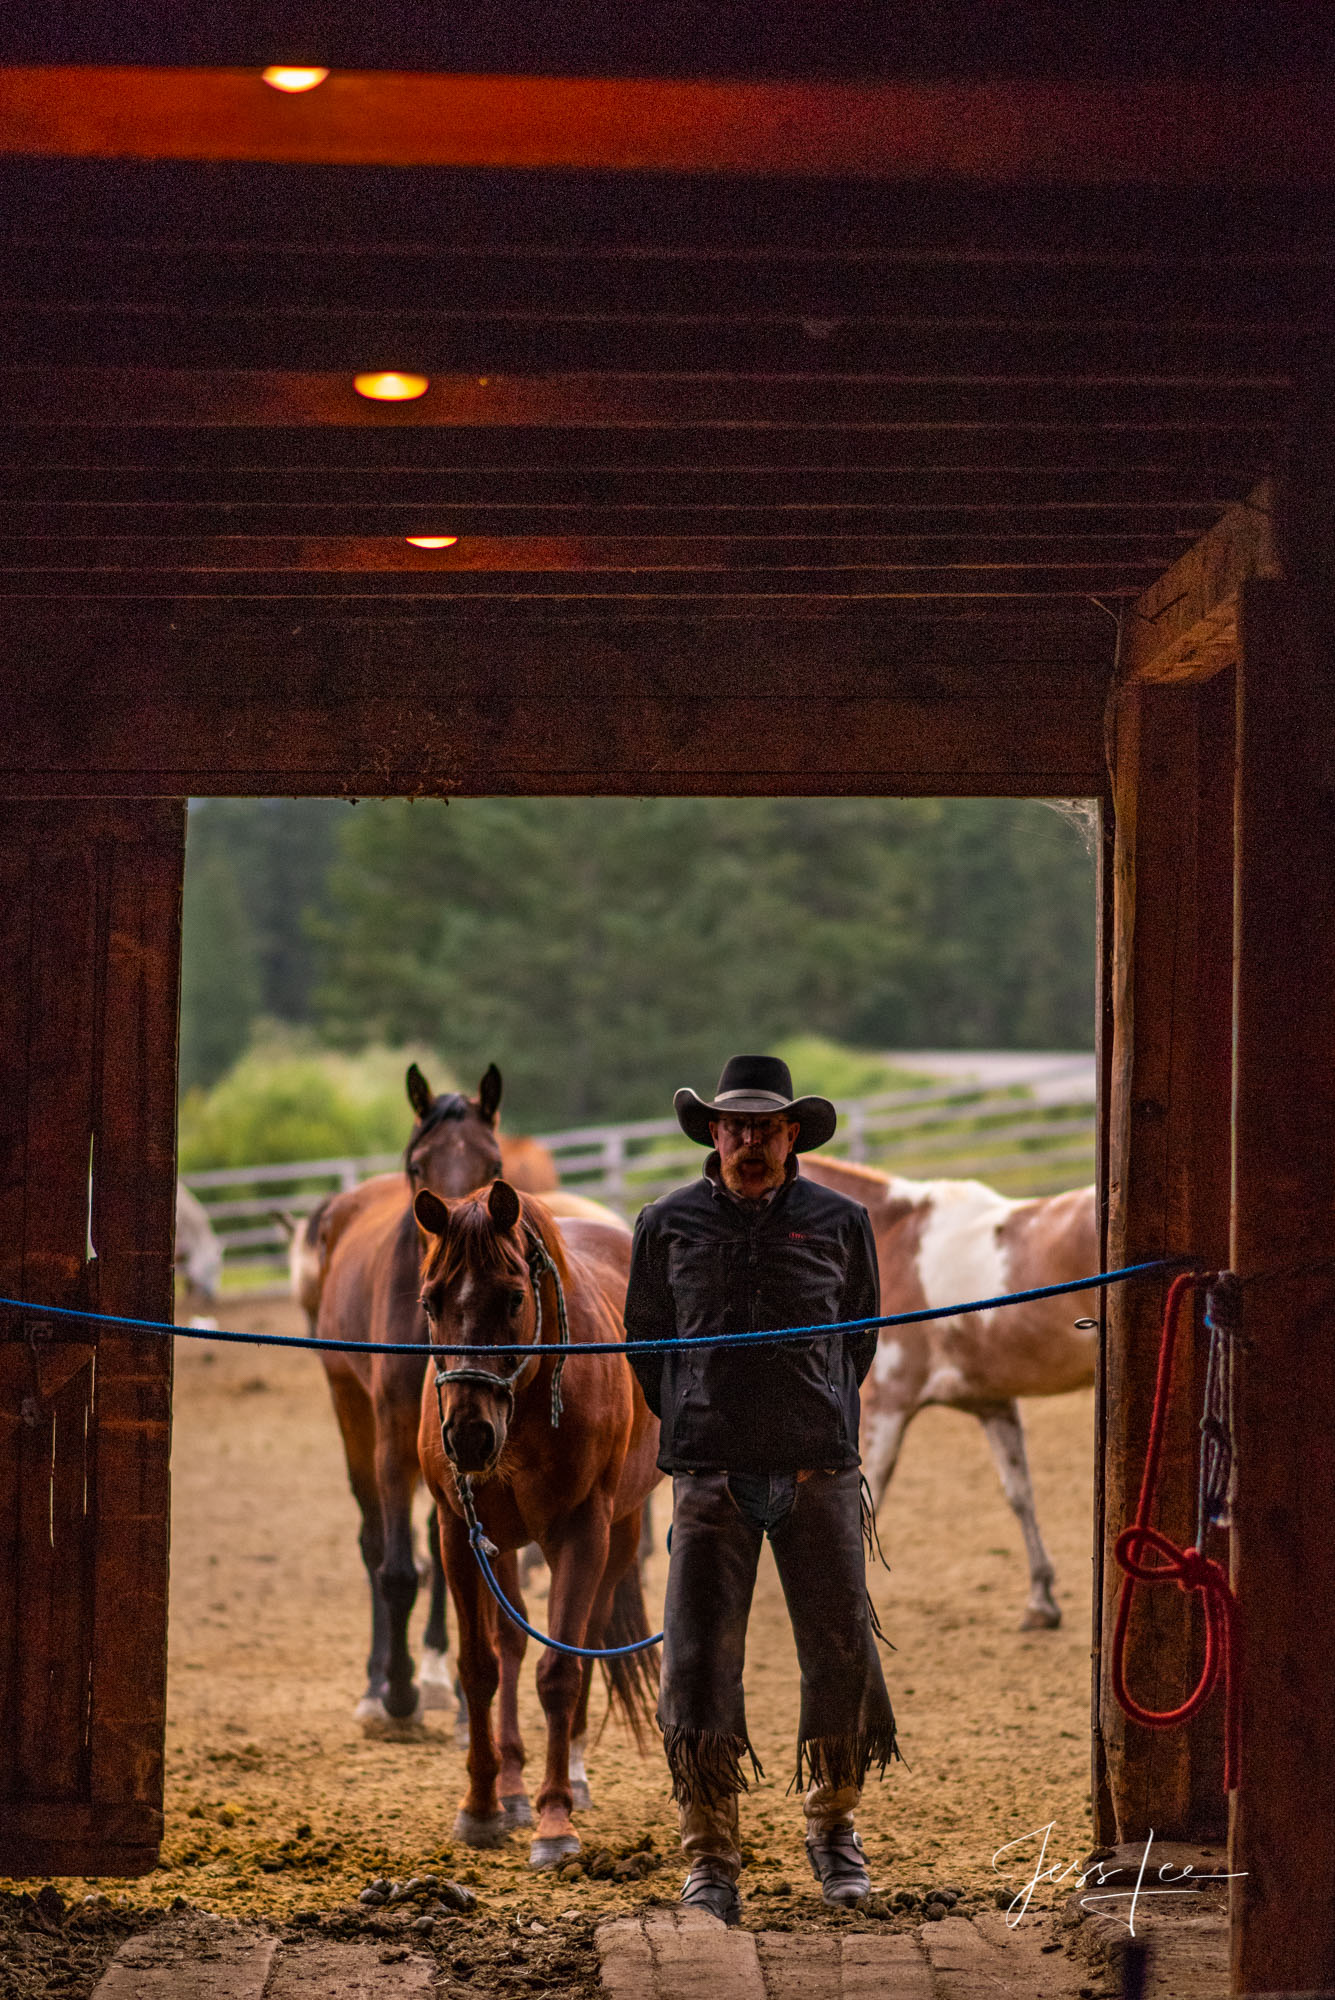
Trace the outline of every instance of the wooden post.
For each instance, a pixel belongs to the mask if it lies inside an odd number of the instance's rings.
[[[171,1342],[9,1310],[0,1313],[0,1874],[137,1874],[155,1865],[162,1824]],[[174,1223],[176,1034],[184,807],[170,802],[0,804],[0,1291],[11,1297],[170,1321]]]
[[[1335,1706],[1331,1698],[1331,1638],[1335,1631],[1335,709],[1330,628],[1293,584],[1259,580],[1245,585],[1240,612],[1241,660],[1238,708],[1235,1149],[1232,1263],[1246,1281],[1245,1338],[1236,1391],[1236,1496],[1232,1570],[1243,1614],[1241,1782],[1232,1821],[1233,1990],[1241,1994],[1335,1988],[1335,1895],[1330,1828],[1335,1806]]]
[[[1115,999],[1108,1116],[1109,1262],[1116,1266],[1180,1253],[1222,1266],[1228,1246],[1232,889],[1232,675],[1192,685],[1126,685],[1115,694],[1110,723],[1115,829],[1111,937],[1105,941],[1104,973]],[[1218,1702],[1184,1730],[1150,1731],[1128,1721],[1112,1696],[1108,1648],[1102,1644],[1096,1696],[1095,1831],[1101,1841],[1222,1838],[1228,1814],[1222,1787],[1222,1711]],[[1155,1378],[1164,1283],[1138,1281],[1109,1291],[1100,1410],[1103,1486],[1096,1554],[1101,1634],[1110,1634],[1122,1575],[1111,1554],[1116,1536],[1133,1518],[1138,1496]],[[1127,1686],[1151,1710],[1176,1707],[1194,1685],[1201,1659],[1200,1613],[1174,1588],[1138,1589],[1127,1653]],[[1163,1459],[1157,1524],[1178,1540],[1194,1537],[1200,1361],[1189,1341],[1179,1346],[1177,1401]]]

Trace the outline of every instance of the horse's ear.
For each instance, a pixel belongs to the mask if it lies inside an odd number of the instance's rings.
[[[405,1080],[407,1094],[411,1107],[419,1120],[424,1119],[434,1103],[434,1095],[427,1080],[415,1062],[408,1067]]]
[[[481,1115],[489,1122],[494,1123],[500,1104],[502,1092],[502,1078],[498,1067],[492,1062],[480,1081],[478,1096],[478,1104]]]
[[[423,1230],[434,1236],[443,1237],[448,1233],[450,1218],[448,1204],[430,1190],[423,1188],[416,1195],[413,1205],[415,1218]]]
[[[503,1179],[499,1178],[491,1182],[488,1191],[488,1207],[491,1220],[498,1232],[507,1232],[513,1229],[520,1219],[522,1211],[519,1196],[511,1184]]]

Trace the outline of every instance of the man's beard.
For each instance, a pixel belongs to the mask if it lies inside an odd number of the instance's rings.
[[[720,1164],[721,1177],[726,1190],[744,1199],[757,1199],[782,1185],[787,1164],[774,1167],[765,1156],[755,1160],[740,1159]],[[754,1176],[756,1167],[764,1170],[763,1181]],[[745,1181],[741,1175],[748,1169],[752,1170]]]

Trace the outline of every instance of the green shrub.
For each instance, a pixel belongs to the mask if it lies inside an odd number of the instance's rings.
[[[209,1090],[189,1090],[179,1107],[179,1163],[184,1172],[397,1151],[405,1144],[413,1118],[405,1094],[404,1075],[409,1062],[417,1061],[437,1092],[457,1087],[447,1065],[431,1050],[374,1045],[353,1056],[329,1050],[300,1035],[270,1030]]]

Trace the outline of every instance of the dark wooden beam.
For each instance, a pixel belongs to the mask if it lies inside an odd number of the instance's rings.
[[[0,143],[9,152],[77,157],[234,160],[399,166],[562,168],[982,180],[987,182],[1296,185],[1326,185],[1335,177],[1326,88],[1320,82],[1259,85],[1031,82],[848,85],[727,83],[339,72],[305,96],[269,90],[257,71],[88,67],[0,70]]]
[[[1335,1989],[1335,1899],[1331,1895],[1328,1831],[1335,1794],[1335,1712],[1329,1699],[1330,1635],[1335,1629],[1335,1072],[1330,1025],[1335,1017],[1335,744],[1330,603],[1292,584],[1252,578],[1241,585],[1237,789],[1236,1035],[1232,1264],[1246,1284],[1244,1334],[1235,1399],[1234,1583],[1241,1603],[1241,1780],[1232,1827],[1233,1991],[1238,1995]],[[1328,496],[1310,491],[1293,496],[1320,562],[1328,562],[1331,517]]]
[[[1273,529],[1274,494],[1269,479],[1219,521],[1128,609],[1119,671],[1126,682],[1180,682],[1206,679],[1237,659],[1237,612],[1241,587],[1249,578],[1278,576],[1279,564]]]
[[[1232,883],[1233,690],[1225,678],[1202,688],[1122,687],[1109,711],[1115,833],[1112,949],[1104,967],[1112,986],[1114,1020],[1108,1131],[1109,1260],[1116,1265],[1182,1255],[1219,1269],[1228,1261]],[[1222,1704],[1218,1701],[1187,1728],[1159,1733],[1128,1721],[1113,1696],[1107,1644],[1124,1580],[1111,1551],[1118,1535],[1135,1517],[1153,1397],[1164,1283],[1114,1287],[1108,1295],[1103,1381],[1100,1576],[1102,1646],[1095,1693],[1107,1822],[1095,1828],[1101,1842],[1222,1839],[1228,1809],[1222,1786]],[[1169,1710],[1183,1703],[1200,1673],[1199,1617],[1186,1594],[1161,1588],[1137,1590],[1126,1655],[1127,1686],[1151,1710]],[[1155,1525],[1184,1544],[1194,1539],[1202,1349],[1186,1334],[1178,1343],[1175,1405],[1162,1463]]]
[[[846,617],[786,625],[747,618],[702,625],[679,617],[607,623],[479,619],[449,626],[413,618],[331,618],[324,612],[204,617],[186,603],[155,612],[10,618],[4,626],[2,666],[13,691],[0,758],[0,790],[23,796],[132,794],[605,793],[1086,793],[1101,787],[1101,713],[1108,640],[1099,628],[1046,623],[908,620],[901,631]]]
[[[165,1710],[171,1342],[9,1312],[0,1315],[0,1635],[0,1868],[8,1875],[133,1875],[155,1866],[162,1827]],[[175,1200],[175,1065],[184,802],[0,804],[0,927],[8,972],[0,1002],[0,1285],[7,1296],[170,1321]]]

